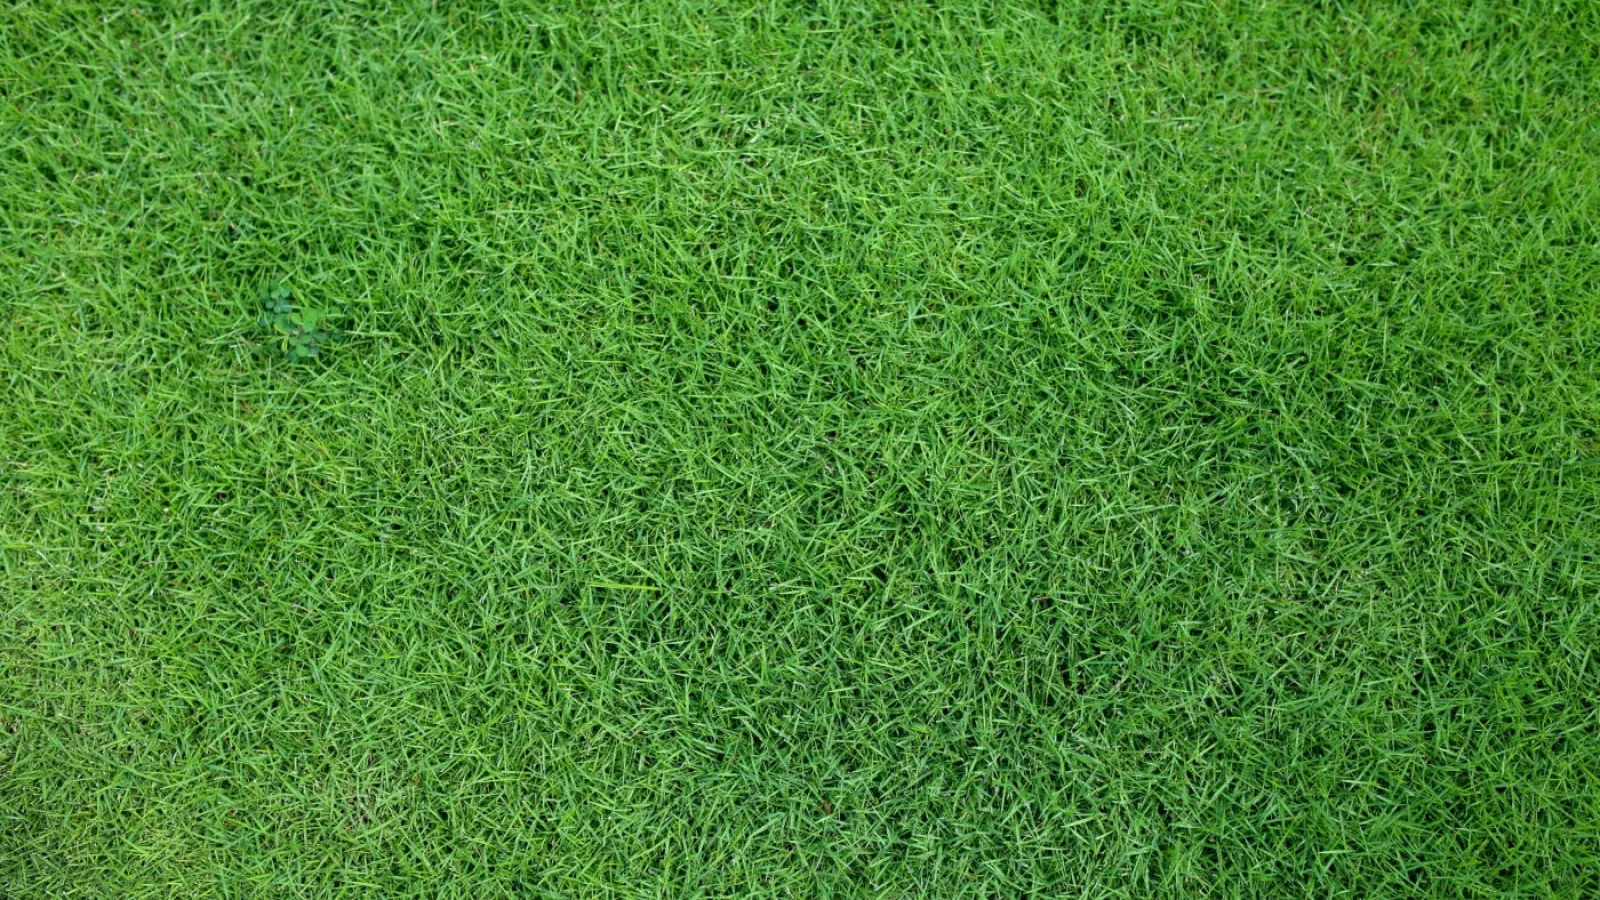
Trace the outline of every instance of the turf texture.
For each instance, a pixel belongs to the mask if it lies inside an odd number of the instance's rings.
[[[1600,888],[1600,11],[1594,2],[795,2],[6,2],[0,5],[0,896],[1069,897],[1595,897]],[[320,347],[285,347],[302,308],[333,328]]]

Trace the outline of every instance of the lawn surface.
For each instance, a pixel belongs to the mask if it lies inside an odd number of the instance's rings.
[[[1600,4],[1590,2],[1364,3],[698,3],[89,3],[49,0],[0,6],[0,895],[50,896],[1069,897],[1596,897],[1600,880]],[[262,328],[262,290],[279,283],[348,334],[300,360]]]

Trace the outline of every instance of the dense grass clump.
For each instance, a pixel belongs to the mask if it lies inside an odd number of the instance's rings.
[[[0,7],[0,895],[21,897],[252,896],[1595,897],[1600,889],[1600,8],[1593,2],[1240,3],[900,2],[254,2],[109,4],[53,0]]]

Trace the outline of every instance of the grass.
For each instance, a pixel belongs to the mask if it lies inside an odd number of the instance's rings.
[[[83,896],[1595,897],[1600,879],[1600,4],[1573,2],[716,3],[92,3],[12,1],[0,13],[0,895]],[[263,291],[281,283],[347,336],[293,361],[261,330]]]

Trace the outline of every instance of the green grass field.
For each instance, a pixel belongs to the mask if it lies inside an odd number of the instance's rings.
[[[1600,897],[1600,3],[1571,2],[818,2],[106,3],[7,0],[0,21],[0,896],[1084,897]],[[308,345],[308,309],[344,338]]]

